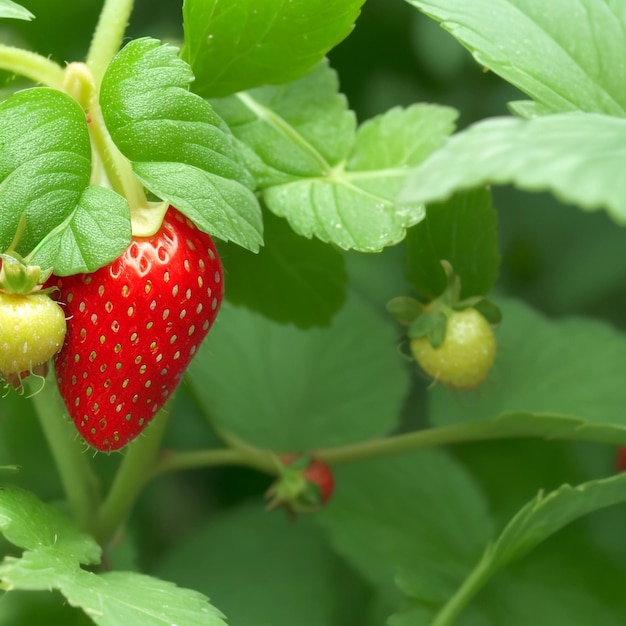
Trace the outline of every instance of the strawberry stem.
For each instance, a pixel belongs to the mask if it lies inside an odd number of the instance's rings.
[[[93,525],[93,517],[99,503],[98,482],[85,454],[85,448],[76,435],[76,430],[66,415],[65,409],[52,374],[51,374],[42,389],[33,390],[32,401],[55,462],[69,505],[78,526],[84,530],[90,530]],[[32,386],[32,382],[28,379],[25,384]]]
[[[35,82],[57,89],[61,89],[64,78],[64,71],[61,66],[47,58],[37,53],[25,50],[21,48],[0,44],[0,69],[23,76]]]
[[[95,525],[95,539],[104,547],[109,543],[128,517],[141,490],[146,483],[159,452],[168,422],[169,411],[165,408],[155,415],[144,435],[133,442],[126,448],[124,459],[118,469],[108,494],[99,510]]]
[[[110,62],[122,45],[123,39],[134,4],[134,0],[106,0],[100,14],[98,23],[94,32],[86,60],[87,64],[90,68],[97,84],[99,84]]]

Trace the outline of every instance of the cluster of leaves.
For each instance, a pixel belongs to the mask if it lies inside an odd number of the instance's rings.
[[[336,470],[337,490],[327,510],[294,526],[247,503],[199,518],[197,529],[150,563],[155,573],[207,594],[234,624],[379,624],[389,617],[389,624],[619,624],[626,609],[619,584],[625,574],[621,508],[580,521],[541,545],[570,522],[626,500],[624,475],[600,478],[612,470],[607,451],[626,442],[625,401],[626,337],[612,326],[584,318],[553,322],[516,299],[498,298],[505,322],[497,333],[500,350],[492,376],[481,390],[459,397],[440,387],[429,389],[407,369],[396,351],[398,330],[384,310],[390,297],[412,292],[427,300],[439,296],[447,282],[440,261],[446,259],[460,278],[463,298],[491,292],[498,274],[495,210],[485,184],[511,184],[527,191],[547,191],[588,211],[603,208],[619,223],[626,215],[619,174],[623,140],[624,14],[612,0],[580,0],[574,11],[567,0],[539,4],[525,0],[409,0],[409,4],[438,21],[486,67],[532,99],[510,105],[517,116],[486,120],[452,136],[457,112],[448,107],[420,104],[390,110],[359,125],[324,55],[349,33],[363,1],[267,3],[185,0],[183,51],[147,37],[129,42],[104,72],[100,98],[103,118],[115,144],[150,194],[172,203],[221,241],[230,301],[195,361],[172,411],[188,426],[173,426],[168,445],[214,444],[205,421],[252,445],[273,450],[315,450],[326,462],[360,460]],[[96,269],[118,255],[130,238],[129,205],[121,194],[91,182],[92,160],[88,124],[78,102],[57,88],[45,87],[10,94],[0,105],[0,250],[8,246],[24,211],[28,226],[19,250],[65,274]],[[57,590],[98,624],[222,624],[222,617],[201,595],[134,572],[88,573],[100,559],[99,547],[57,511],[23,490],[6,486],[0,493],[0,527],[7,541],[25,551],[0,563],[0,578],[5,589]],[[59,495],[32,467],[36,434],[26,414],[20,426],[4,424],[0,462],[24,464],[23,483],[45,497]],[[442,451],[399,452],[437,444],[512,438],[464,446],[454,454]],[[138,512],[134,523],[149,535],[157,505],[153,501]],[[27,19],[31,14],[9,0],[0,0],[0,16]],[[181,504],[181,483],[175,483],[153,499]],[[138,570],[127,544],[108,556]],[[25,412],[11,396],[0,407],[6,416]],[[21,609],[17,599],[4,607],[8,621]],[[184,418],[200,416],[197,434]],[[387,450],[397,455],[372,459]]]

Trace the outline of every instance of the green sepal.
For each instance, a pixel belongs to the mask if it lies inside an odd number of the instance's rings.
[[[427,337],[433,348],[437,348],[441,346],[445,338],[447,322],[447,318],[444,312],[438,311],[433,311],[424,313],[417,317],[410,326],[408,332],[409,338],[413,339]]]
[[[14,252],[8,253],[0,254],[2,261],[2,266],[0,269],[0,290],[10,293],[26,295],[34,291],[38,291],[40,287],[49,277],[52,273],[52,268],[43,271],[39,266],[33,265],[29,265],[21,256]]]
[[[500,308],[493,302],[485,298],[479,297],[470,301],[463,301],[463,306],[458,310],[463,310],[469,308],[473,308],[479,312],[490,324],[494,325],[499,324],[502,320],[502,313]]]
[[[410,326],[416,318],[423,314],[423,305],[417,300],[413,298],[405,296],[399,296],[390,300],[386,305],[386,309],[394,318],[399,323],[406,326]]]

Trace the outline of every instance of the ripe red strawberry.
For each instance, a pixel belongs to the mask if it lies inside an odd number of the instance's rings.
[[[106,451],[119,449],[138,436],[176,389],[184,372],[215,319],[223,297],[223,273],[221,263],[211,238],[171,206],[159,231],[151,238],[134,238],[125,252],[111,264],[92,273],[53,279],[60,290],[59,300],[65,303],[68,320],[68,330],[65,342],[55,361],[58,385],[70,415],[83,438],[96,449]]]

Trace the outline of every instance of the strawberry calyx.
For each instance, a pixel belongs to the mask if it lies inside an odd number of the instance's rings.
[[[0,254],[0,258],[2,261],[0,268],[0,291],[7,293],[19,295],[28,295],[33,293],[48,294],[55,290],[55,288],[43,288],[43,284],[48,280],[52,273],[52,268],[44,270],[40,267],[35,265],[31,265],[22,257],[17,252],[12,251]]]
[[[310,455],[286,455],[279,460],[279,477],[266,493],[266,498],[269,502],[266,507],[268,511],[282,506],[292,515],[319,511],[329,500],[334,488],[334,479],[331,471],[326,464]]]

